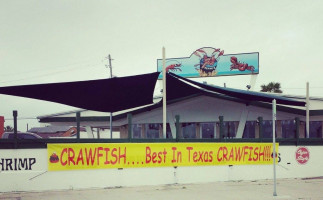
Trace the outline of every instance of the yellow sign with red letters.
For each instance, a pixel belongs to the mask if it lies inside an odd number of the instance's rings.
[[[126,168],[155,167],[178,166],[194,166],[227,165],[247,165],[272,164],[273,160],[272,155],[273,151],[271,143],[98,143],[96,144],[48,144],[48,167],[50,171],[66,170],[85,169]],[[276,152],[278,152],[278,142],[276,145]]]

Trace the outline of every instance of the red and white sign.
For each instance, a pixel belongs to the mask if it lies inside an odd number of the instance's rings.
[[[295,155],[295,157],[296,161],[300,164],[306,164],[308,161],[310,157],[310,153],[308,149],[305,147],[300,147],[296,150]]]

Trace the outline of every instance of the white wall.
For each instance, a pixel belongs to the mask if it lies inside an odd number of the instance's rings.
[[[175,121],[175,115],[180,115],[180,122],[210,122],[219,121],[219,116],[224,116],[224,121],[239,121],[241,115],[243,111],[247,108],[249,112],[247,121],[252,121],[257,120],[258,116],[262,116],[264,120],[272,120],[272,110],[260,107],[249,105],[251,106],[246,106],[246,104],[205,96],[196,97],[181,101],[167,106],[168,117],[167,120],[171,123]],[[132,124],[147,123],[162,123],[162,108],[158,108],[153,110],[145,112],[132,116]],[[277,112],[277,120],[292,119],[296,117],[304,118],[306,116],[301,116],[294,114],[278,111]],[[110,122],[90,122],[82,121],[80,126],[91,126],[95,127],[102,126],[107,126]],[[114,126],[127,125],[128,121],[125,117],[124,119],[116,120],[113,123]],[[76,125],[76,123],[62,122],[58,122],[50,124],[54,125]],[[88,110],[87,115],[92,114],[96,117],[96,112],[89,112]],[[323,120],[323,116],[315,117],[319,120]]]
[[[247,108],[249,112],[248,115],[248,121],[258,120],[256,119],[261,116],[265,120],[272,120],[272,111],[270,106],[270,109],[249,105],[251,106],[246,106],[246,104],[204,96],[200,96],[193,98],[189,99],[169,105],[167,107],[167,112],[172,114],[173,118],[168,118],[167,121],[173,122],[175,115],[180,115],[180,122],[206,122],[219,121],[219,116],[224,116],[224,121],[239,121],[243,110]],[[162,108],[160,108],[147,112],[142,113],[132,116],[133,123],[162,123]],[[294,114],[278,111],[277,112],[277,120],[293,119],[296,117],[301,117],[301,116]],[[115,124],[126,124],[127,120],[125,119],[113,123]],[[320,119],[323,119],[321,116]]]
[[[136,168],[114,169],[90,170],[58,171],[52,172],[47,172],[47,149],[24,149],[22,150],[0,150],[0,159],[21,158],[36,158],[36,163],[33,165],[31,170],[6,170],[0,172],[0,192],[21,191],[32,191],[55,190],[71,189],[92,188],[100,188],[122,186],[151,185],[182,183],[195,183],[221,181],[272,179],[273,175],[273,170],[272,165],[247,165],[225,166],[180,167],[176,168],[172,167],[154,168]],[[321,158],[322,146],[306,146],[310,152],[310,158],[307,164],[303,165],[298,164],[295,159],[296,146],[280,146],[279,150],[281,161],[277,166],[277,178],[286,178],[309,177],[323,176],[323,159]]]

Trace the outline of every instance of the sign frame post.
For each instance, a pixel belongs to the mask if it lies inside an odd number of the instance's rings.
[[[275,129],[276,115],[276,99],[273,99],[272,104],[272,116],[273,132],[273,171],[274,187],[273,196],[277,196],[276,187],[276,183],[277,185],[276,180],[276,147],[275,149],[276,143],[275,145],[276,141],[275,135],[276,133]]]
[[[166,125],[167,115],[166,111],[167,113],[166,106],[167,106],[166,99],[166,72],[165,55],[165,48],[164,46],[162,50],[163,62],[163,71],[162,69],[163,73],[163,138],[166,139]]]

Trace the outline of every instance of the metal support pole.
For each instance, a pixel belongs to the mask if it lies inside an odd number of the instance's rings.
[[[110,137],[112,140],[113,136],[113,131],[112,118],[112,112],[110,112]]]
[[[259,74],[252,74],[250,77],[250,85],[249,83],[250,88],[249,91],[254,91],[256,82],[258,75]]]
[[[275,145],[276,141],[275,130],[276,114],[276,102],[275,98],[272,102],[272,116],[273,132],[273,165],[274,181],[274,189],[273,196],[277,196],[276,187],[276,143]]]
[[[18,142],[17,137],[18,139],[17,134],[17,119],[18,113],[15,109],[13,112],[14,122],[14,148],[17,148],[18,144],[17,145]]]
[[[299,117],[296,117],[295,120],[295,138],[298,139],[299,139],[299,134],[300,130],[299,125],[300,127],[300,121]]]
[[[110,137],[112,140],[113,131],[113,129],[112,126],[113,128],[112,123],[112,112],[110,112]],[[111,56],[110,54],[109,54],[108,58],[109,60],[110,74],[110,78],[112,78],[113,77],[112,72]]]
[[[309,82],[307,82],[306,85],[306,138],[309,138],[309,108],[310,104],[309,99]]]
[[[175,121],[176,125],[176,141],[178,142],[180,138],[180,116],[178,115],[175,116],[176,122]]]
[[[132,138],[132,114],[128,113],[130,114],[127,114],[128,124],[128,138],[130,142]]]
[[[296,145],[298,145],[299,139],[299,135],[300,127],[299,129],[300,124],[300,120],[297,116],[295,119],[295,131]]]
[[[258,117],[258,121],[259,131],[259,137],[260,141],[262,141],[263,135],[263,126],[262,128],[263,122],[263,117]]]
[[[166,138],[166,130],[167,132],[166,127],[167,115],[166,111],[167,113],[166,106],[167,106],[166,103],[166,72],[165,55],[165,47],[163,47],[162,52],[163,62],[162,60],[163,66],[163,71],[162,69],[163,73],[163,138]]]
[[[223,140],[224,136],[224,128],[223,124],[224,118],[223,116],[219,116],[219,122],[220,136],[219,135],[220,138],[218,139]]]
[[[80,116],[80,112],[77,112],[76,115],[77,130],[77,140],[81,139],[80,138],[80,119],[81,121]]]
[[[100,128],[97,128],[97,139],[100,139]]]

